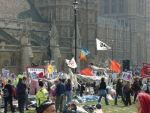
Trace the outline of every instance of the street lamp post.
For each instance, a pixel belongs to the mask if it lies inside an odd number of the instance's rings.
[[[77,0],[76,0],[73,2],[74,14],[74,27],[75,35],[74,33],[75,37],[74,36],[75,39],[75,60],[77,63],[77,14],[78,4]],[[76,73],[76,68],[75,71]]]

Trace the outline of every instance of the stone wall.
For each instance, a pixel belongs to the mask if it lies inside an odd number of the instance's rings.
[[[0,0],[0,17],[7,18],[16,18],[19,16],[17,15],[24,11],[26,11],[30,8],[28,2],[27,4],[27,0]]]

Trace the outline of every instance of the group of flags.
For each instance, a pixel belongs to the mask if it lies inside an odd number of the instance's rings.
[[[109,50],[112,48],[105,43],[96,38],[96,46],[97,50],[103,50],[101,51],[105,50]],[[87,48],[82,48],[81,51],[79,58],[80,58],[80,61],[85,61],[86,63],[87,59],[87,55],[91,54],[90,53]]]
[[[97,50],[103,50],[101,51],[105,50],[109,50],[112,48],[105,43],[96,38],[96,46]],[[82,47],[81,52],[79,57],[80,59],[80,61],[87,61],[87,55],[88,55],[91,53],[87,50],[89,49],[83,48]]]
[[[97,50],[102,50],[103,51],[104,50],[108,50],[112,48],[105,43],[96,38],[96,46]],[[86,62],[87,61],[87,57],[90,53],[87,48],[82,48],[80,54],[79,59],[80,57],[80,61],[82,61]],[[120,73],[121,71],[121,65],[116,61],[111,61],[111,64],[110,69],[115,72]],[[68,67],[73,68],[77,68],[77,66],[76,62],[74,58],[73,58],[70,60],[66,59],[66,64],[67,62]],[[91,71],[87,68],[85,69],[88,70],[89,73]],[[83,70],[82,72],[84,72]]]

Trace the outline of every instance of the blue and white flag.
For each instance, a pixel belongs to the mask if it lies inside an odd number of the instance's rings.
[[[86,48],[82,48],[81,50],[82,54],[87,55],[91,53],[86,49]]]

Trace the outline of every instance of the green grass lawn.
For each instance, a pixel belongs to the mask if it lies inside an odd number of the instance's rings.
[[[137,113],[136,110],[137,112],[136,108],[136,104],[132,104],[131,106],[124,106],[124,105],[119,98],[118,103],[118,105],[114,105],[114,101],[113,100],[109,101],[109,104],[111,105],[105,105],[104,99],[102,99],[102,104],[101,102],[102,106],[102,109],[104,113]],[[83,103],[80,105],[96,105],[96,102],[89,102],[87,103]]]
[[[136,113],[136,106],[137,105],[133,104],[130,106],[124,106],[123,103],[119,102],[118,101],[118,105],[114,105],[114,102],[112,101],[110,101],[110,105],[105,105],[104,101],[102,104],[102,109],[104,113]]]
[[[110,105],[105,105],[104,99],[102,97],[102,109],[104,113],[136,113],[136,104],[132,104],[131,106],[127,106],[127,107],[123,105],[123,104],[119,99],[118,104],[119,105],[114,105],[114,101],[109,101]],[[96,102],[88,102],[86,103],[82,103],[79,105],[96,105]],[[25,113],[37,113],[33,110],[30,110]]]

